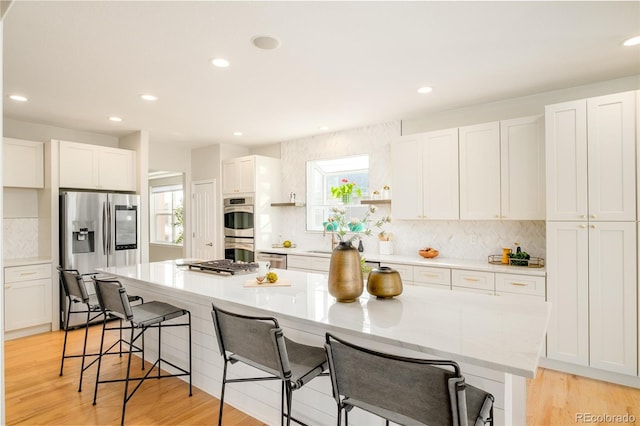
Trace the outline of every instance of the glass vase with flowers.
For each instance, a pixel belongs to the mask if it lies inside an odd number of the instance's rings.
[[[350,204],[353,200],[353,194],[357,195],[358,197],[362,197],[362,190],[355,183],[343,178],[341,181],[341,184],[336,187],[331,187],[330,189],[332,197],[341,200],[345,204]]]

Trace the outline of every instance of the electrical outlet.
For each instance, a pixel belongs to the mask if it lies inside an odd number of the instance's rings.
[[[477,244],[477,236],[472,234],[471,236],[470,234],[469,240],[469,244]]]

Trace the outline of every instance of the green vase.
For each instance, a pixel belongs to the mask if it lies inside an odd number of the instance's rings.
[[[328,279],[328,289],[330,294],[335,297],[337,302],[350,303],[356,301],[359,296],[363,293],[364,285],[361,267],[360,255],[356,248],[352,246],[350,242],[340,242],[333,251],[331,256]]]
[[[344,205],[345,204],[351,204],[352,200],[352,194],[350,193],[348,194],[343,194],[341,198]]]

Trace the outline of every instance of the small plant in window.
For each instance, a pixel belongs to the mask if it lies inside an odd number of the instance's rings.
[[[172,225],[178,230],[178,234],[174,244],[182,244],[184,237],[184,207],[182,204],[176,208],[174,213],[175,215],[175,221]]]
[[[356,183],[348,181],[348,180],[343,178],[339,186],[330,188],[331,194],[333,198],[341,199],[344,204],[349,204],[352,200],[353,194],[355,194],[359,197],[362,197],[362,190],[358,187]]]

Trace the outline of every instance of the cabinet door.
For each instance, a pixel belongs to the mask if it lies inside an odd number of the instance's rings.
[[[408,135],[392,142],[391,147],[391,172],[393,179],[393,193],[392,214],[395,219],[419,219],[423,218],[422,176],[423,172],[422,163],[422,156],[421,135]]]
[[[635,92],[627,92],[587,99],[588,163],[589,213],[590,219],[619,221],[636,220],[636,182],[635,159]]]
[[[586,118],[586,101],[581,100],[546,106],[545,111],[545,142],[546,164],[546,192],[547,220],[563,220],[572,221],[586,219],[587,215],[587,141]]]
[[[500,122],[501,174],[501,214],[503,219],[514,220],[544,220],[545,216],[544,151],[543,121],[542,116],[534,116]]]
[[[499,122],[492,122],[479,125],[463,127],[459,129],[460,171],[460,220],[477,220],[500,219],[500,153]]]
[[[458,128],[424,134],[422,145],[422,162],[423,214],[426,219],[437,220],[459,220],[459,214]],[[406,166],[402,172],[411,178],[411,174],[407,173]],[[396,201],[394,192],[394,205]],[[418,175],[413,175],[414,180]]]
[[[98,147],[98,180],[100,189],[131,191],[135,191],[136,187],[135,176],[135,151],[104,147]]]
[[[588,274],[589,262],[587,224],[578,222],[547,222],[547,259],[546,263],[547,275],[547,300],[552,303],[551,315],[547,335],[547,358],[588,366],[589,362],[589,278]]]
[[[95,189],[98,185],[98,170],[97,151],[93,145],[72,142],[60,141],[59,148],[59,165],[60,169],[59,180],[60,178],[59,186],[62,188],[78,188]]]
[[[254,157],[242,157],[238,159],[238,172],[239,192],[244,193],[255,192],[255,178],[256,174],[255,169],[256,165]]]
[[[589,226],[589,294],[590,366],[604,370],[627,374],[637,375],[637,323],[636,240],[636,224],[632,222],[592,222]]]
[[[51,321],[51,278],[11,283],[5,283],[4,313],[5,323],[5,331],[9,331],[50,323]]]
[[[13,187],[44,188],[44,144],[40,142],[3,138],[3,185]]]
[[[235,160],[227,160],[222,162],[222,190],[223,194],[232,194],[238,192],[237,189],[239,185],[237,181],[237,166]]]

